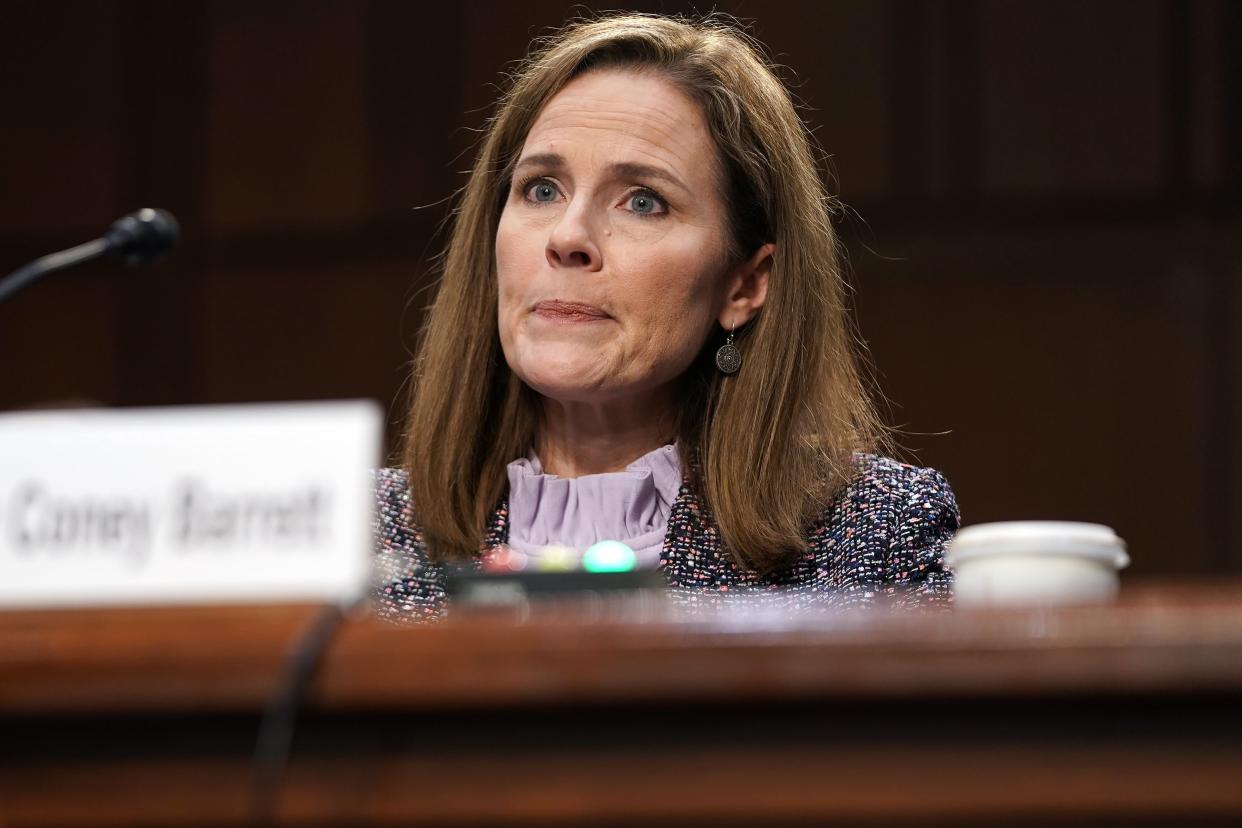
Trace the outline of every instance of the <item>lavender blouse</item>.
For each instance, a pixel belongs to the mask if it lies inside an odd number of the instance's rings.
[[[669,517],[683,481],[677,449],[671,444],[649,452],[628,465],[624,471],[567,478],[545,473],[536,455],[509,463],[509,546],[537,559],[547,546],[560,546],[582,551],[602,540],[619,540],[634,550],[640,567],[655,567],[659,562]]]

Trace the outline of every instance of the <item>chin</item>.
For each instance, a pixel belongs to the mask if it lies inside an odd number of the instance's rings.
[[[607,383],[610,373],[607,367],[608,361],[600,350],[570,343],[548,342],[529,342],[523,343],[519,341],[513,358],[505,354],[511,370],[529,386],[543,395],[556,397],[559,393],[588,392]]]
[[[603,390],[602,383],[596,382],[587,374],[581,371],[576,372],[541,369],[532,371],[515,370],[519,378],[535,392],[547,398],[568,402],[587,402],[599,399]]]

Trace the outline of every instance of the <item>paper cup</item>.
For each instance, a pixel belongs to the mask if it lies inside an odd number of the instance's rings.
[[[1119,582],[1117,571],[1129,565],[1125,543],[1111,528],[1099,524],[1053,521],[1023,521],[981,524],[961,529],[950,543],[946,553],[946,563],[955,573],[955,601],[962,608],[1107,603],[1116,598]]]

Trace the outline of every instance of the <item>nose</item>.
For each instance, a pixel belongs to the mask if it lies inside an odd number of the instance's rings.
[[[586,205],[576,206],[571,204],[553,228],[549,236],[546,251],[547,260],[554,267],[580,268],[589,272],[598,272],[602,267],[602,255],[595,241],[595,234],[589,217],[586,213]]]

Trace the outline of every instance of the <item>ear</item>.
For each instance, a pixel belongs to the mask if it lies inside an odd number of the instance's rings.
[[[718,320],[722,328],[727,331],[743,326],[753,318],[765,302],[776,246],[773,242],[763,245],[753,254],[734,268],[728,278],[725,297]]]

